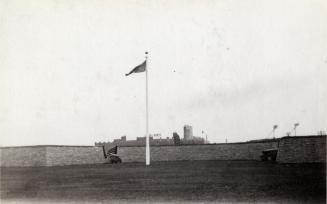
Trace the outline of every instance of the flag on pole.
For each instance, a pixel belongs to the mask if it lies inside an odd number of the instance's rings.
[[[148,52],[145,52],[146,56],[145,57],[145,61],[141,64],[137,66],[132,70],[129,73],[125,74],[127,76],[133,73],[146,72],[146,165],[150,165],[150,150],[149,133],[149,119],[148,102],[148,72],[147,63],[148,55],[147,57]]]
[[[146,68],[146,59],[143,63],[137,66],[132,70],[128,73],[124,75],[127,76],[133,73],[145,72]]]

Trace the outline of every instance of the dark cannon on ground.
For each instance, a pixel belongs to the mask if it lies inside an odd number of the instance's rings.
[[[109,163],[113,164],[114,163],[122,163],[122,162],[121,158],[117,155],[117,151],[118,147],[116,146],[113,148],[109,149],[107,153],[106,154],[105,148],[106,147],[102,146],[103,147],[103,151],[105,159],[109,158]]]
[[[262,150],[262,155],[260,156],[262,161],[276,161],[278,149],[268,149],[263,151]]]

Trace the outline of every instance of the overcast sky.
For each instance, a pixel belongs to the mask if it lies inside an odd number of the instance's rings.
[[[0,141],[2,146],[51,144],[70,145],[93,145],[95,141],[110,141],[125,135],[130,139],[145,135],[145,73],[133,74],[127,77],[123,75],[143,61],[145,51],[149,51],[149,89],[150,133],[161,133],[163,137],[171,137],[175,130],[182,136],[184,124],[192,125],[194,134],[201,137],[203,129],[211,142],[235,142],[268,137],[273,125],[277,124],[276,137],[283,136],[292,129],[294,123],[301,123],[297,130],[298,135],[315,134],[320,130],[327,130],[327,21],[327,5],[325,0],[277,0],[271,1],[253,0],[231,1],[224,0],[196,1],[102,1],[10,0],[2,0],[0,5]]]

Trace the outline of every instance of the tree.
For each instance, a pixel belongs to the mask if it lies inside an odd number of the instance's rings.
[[[181,144],[180,137],[175,131],[173,134],[174,145],[175,144],[176,145],[180,145]]]

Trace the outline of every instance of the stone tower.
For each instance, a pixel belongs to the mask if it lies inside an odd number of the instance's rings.
[[[192,140],[193,138],[193,133],[192,126],[188,125],[185,125],[184,128],[184,140]]]

